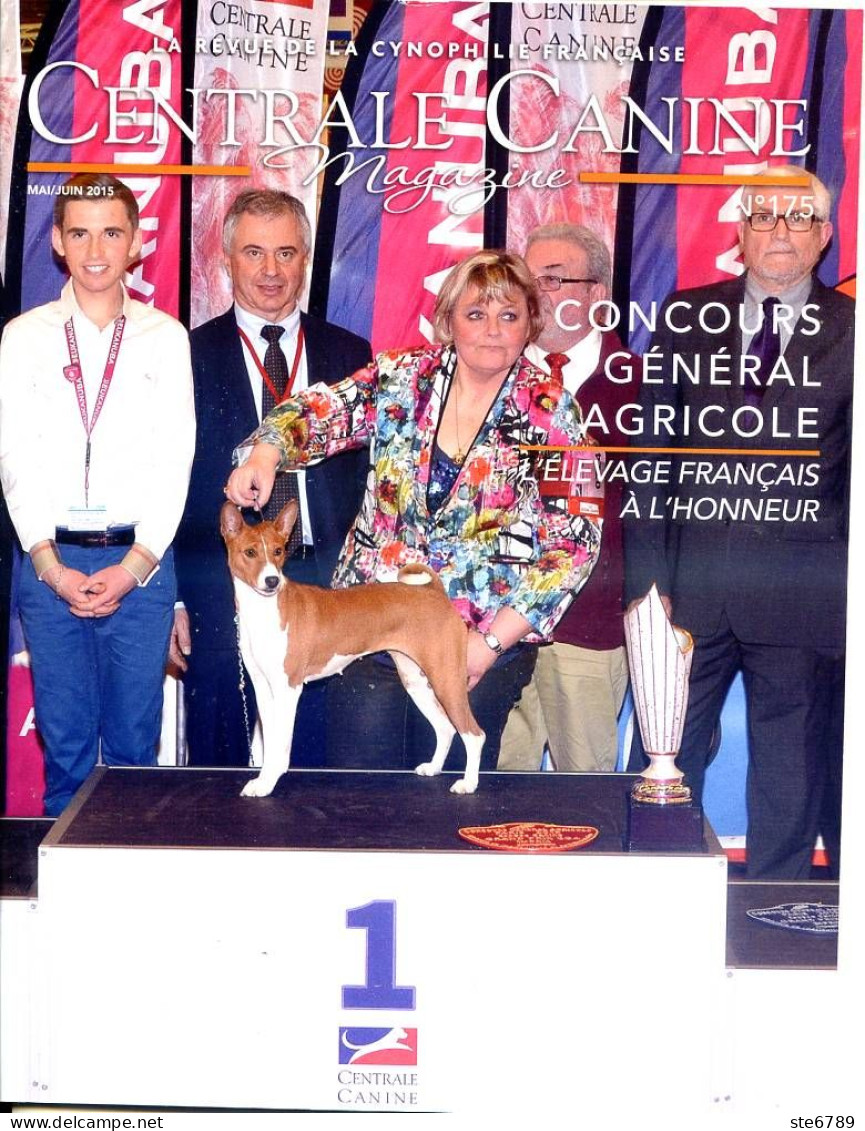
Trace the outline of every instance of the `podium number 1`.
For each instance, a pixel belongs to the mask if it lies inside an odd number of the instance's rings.
[[[396,901],[374,901],[347,911],[346,919],[347,927],[361,929],[367,931],[366,962],[366,983],[361,986],[344,986],[342,992],[342,1007],[348,1009],[392,1009],[411,1010],[415,1008],[415,986],[395,986],[396,954]]]

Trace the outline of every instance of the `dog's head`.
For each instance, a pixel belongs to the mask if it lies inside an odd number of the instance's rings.
[[[223,503],[220,515],[220,530],[227,547],[229,567],[233,576],[244,582],[262,596],[273,596],[278,592],[285,580],[282,573],[287,544],[298,516],[299,508],[297,501],[290,499],[274,521],[251,526],[245,522],[239,509],[231,502]]]

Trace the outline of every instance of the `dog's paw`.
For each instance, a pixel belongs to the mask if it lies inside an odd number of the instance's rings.
[[[241,792],[241,796],[246,797],[265,797],[270,795],[276,783],[264,781],[262,777],[259,776],[246,783]]]
[[[477,782],[471,783],[464,779],[459,779],[450,787],[450,792],[461,795],[472,794],[477,790]]]
[[[429,776],[427,777],[437,776],[441,771],[435,766],[434,762],[430,761],[419,765],[415,768],[415,773],[420,776]]]

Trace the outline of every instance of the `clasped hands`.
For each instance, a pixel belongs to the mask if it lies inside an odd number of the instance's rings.
[[[130,571],[118,564],[104,568],[89,576],[78,570],[58,564],[46,571],[42,579],[67,603],[72,614],[85,619],[106,617],[117,611],[123,598],[137,585],[136,579]]]

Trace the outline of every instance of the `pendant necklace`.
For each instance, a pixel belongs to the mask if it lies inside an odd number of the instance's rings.
[[[463,451],[460,439],[459,424],[459,387],[456,375],[454,378],[454,403],[455,429],[457,445],[457,450],[452,459],[456,466],[461,467],[465,461],[466,455]]]

